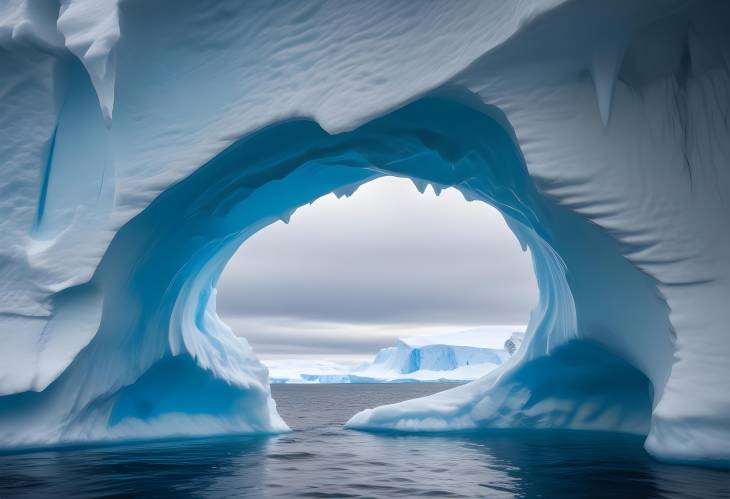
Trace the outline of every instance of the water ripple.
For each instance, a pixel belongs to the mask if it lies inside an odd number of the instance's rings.
[[[730,498],[730,472],[655,463],[643,450],[641,439],[616,435],[571,432],[499,432],[452,435],[382,435],[344,430],[341,425],[358,409],[423,395],[444,387],[433,385],[287,385],[274,387],[274,396],[284,419],[294,426],[294,433],[266,438],[240,437],[216,438],[0,455],[0,498],[139,496],[154,497],[238,497],[257,498],[280,497],[362,498],[407,497],[510,498],[514,497],[579,498],[639,497],[672,499],[685,498]]]

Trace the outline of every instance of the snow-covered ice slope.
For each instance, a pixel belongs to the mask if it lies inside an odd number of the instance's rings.
[[[481,380],[434,396],[359,413],[348,423],[354,428],[415,430],[519,426],[630,431],[647,434],[646,447],[657,458],[704,463],[730,462],[728,299],[730,295],[730,168],[730,6],[724,1],[679,0],[424,2],[396,1],[243,3],[233,0],[86,1],[8,0],[0,4],[0,360],[0,447],[43,445],[65,442],[231,432],[265,432],[286,430],[271,400],[266,370],[215,314],[215,283],[229,256],[254,231],[328,192],[346,193],[383,174],[411,177],[420,189],[426,183],[459,188],[467,197],[494,204],[532,255],[541,296],[519,353]]]

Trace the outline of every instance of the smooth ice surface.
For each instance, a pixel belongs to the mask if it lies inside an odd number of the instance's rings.
[[[646,435],[646,448],[659,459],[704,463],[730,463],[728,297],[730,293],[730,174],[730,8],[724,1],[495,1],[422,4],[405,1],[245,4],[235,1],[96,2],[11,0],[0,4],[0,330],[0,447],[230,432],[284,431],[270,395],[267,373],[244,340],[237,339],[215,313],[215,283],[229,256],[253,232],[331,191],[343,196],[381,174],[410,177],[418,188],[452,186],[499,209],[533,259],[541,296],[518,354],[479,381],[431,397],[365,411],[350,420],[350,427],[417,431],[491,427],[542,427],[632,432]]]

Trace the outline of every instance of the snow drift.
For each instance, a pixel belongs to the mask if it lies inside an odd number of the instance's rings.
[[[702,463],[730,463],[728,300],[730,293],[730,168],[730,7],[722,1],[503,1],[423,4],[397,1],[276,3],[268,6],[232,1],[11,0],[0,4],[0,214],[0,447],[162,436],[286,430],[270,396],[267,374],[244,340],[237,339],[215,313],[215,280],[238,245],[263,226],[328,192],[345,194],[381,174],[411,177],[417,186],[456,187],[470,198],[495,205],[532,256],[541,296],[520,350],[502,367],[473,383],[430,397],[362,412],[349,421],[352,428],[419,430],[492,427],[581,428],[646,433],[646,448],[657,458]]]

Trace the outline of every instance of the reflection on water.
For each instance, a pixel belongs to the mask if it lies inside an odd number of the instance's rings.
[[[641,447],[641,439],[623,436],[572,432],[499,432],[453,435],[382,435],[343,430],[341,424],[358,409],[427,394],[446,387],[442,385],[277,385],[273,391],[283,417],[295,429],[294,433],[270,437],[232,437],[60,450],[0,455],[0,497],[147,496],[193,497],[421,497],[536,497],[559,498],[584,497],[730,497],[730,473],[722,471],[660,464],[650,459]]]

